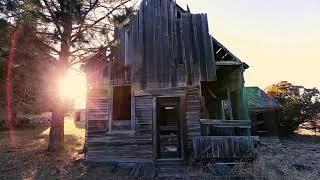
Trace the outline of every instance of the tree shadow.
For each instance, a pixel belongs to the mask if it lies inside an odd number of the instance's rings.
[[[39,138],[43,135],[41,135],[44,131],[48,130],[49,126],[43,126],[41,127],[16,127],[11,130],[1,130],[0,133],[0,144],[1,144],[22,145],[28,143],[30,143],[30,140]]]
[[[297,141],[309,143],[320,143],[320,135],[312,135],[300,134],[294,133],[296,134],[291,135],[288,137],[282,137],[283,140],[288,140]]]
[[[80,167],[74,163],[74,161],[83,159],[82,148],[84,143],[82,139],[75,135],[65,135],[65,149],[61,152],[53,153],[47,151],[48,135],[42,135],[40,130],[37,131],[38,136],[32,136],[26,137],[25,143],[16,144],[15,146],[7,145],[0,144],[0,163],[2,167],[0,170],[0,179],[22,179],[26,178],[35,179],[74,179],[72,177],[80,176],[82,172]],[[71,174],[75,174],[74,176]]]
[[[14,131],[2,130],[0,132],[0,179],[22,179],[26,178],[33,179],[57,179],[61,178],[74,179],[68,177],[78,177],[82,174],[81,168],[73,164],[74,159],[83,159],[84,129],[85,125],[85,122],[76,123],[69,121],[65,123],[65,151],[58,153],[53,153],[47,152],[47,149],[49,137],[50,126],[30,127],[17,127],[12,130]]]

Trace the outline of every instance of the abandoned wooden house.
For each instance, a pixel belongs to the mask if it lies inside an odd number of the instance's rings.
[[[172,0],[143,0],[140,5],[137,14],[133,17],[129,26],[124,28],[117,27],[114,34],[117,44],[108,56],[103,52],[97,53],[86,66],[86,70],[88,82],[87,109],[86,144],[86,160],[90,162],[166,162],[171,161],[188,162],[203,158],[227,159],[232,160],[240,157],[243,152],[252,147],[252,139],[250,135],[251,124],[244,95],[244,78],[243,74],[248,65],[241,61],[209,34],[207,16],[206,14],[191,14],[189,9],[185,10],[179,6]]]
[[[282,114],[280,114],[282,106],[274,99],[258,87],[246,87],[245,90],[245,95],[248,101],[248,106],[251,122],[252,120],[252,127],[251,129],[252,135],[265,136],[279,136],[280,116]]]

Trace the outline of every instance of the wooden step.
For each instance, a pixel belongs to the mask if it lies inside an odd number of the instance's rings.
[[[87,137],[103,137],[107,135],[105,134],[109,131],[106,129],[100,130],[96,129],[96,130],[87,131]]]
[[[99,129],[106,128],[106,129],[110,126],[107,124],[88,124],[87,127],[88,130],[96,128]]]
[[[89,116],[87,117],[88,121],[109,121],[109,116]]]
[[[120,146],[135,145],[139,144],[140,145],[152,145],[152,138],[147,139],[129,138],[123,139],[108,137],[101,138],[87,137],[87,144],[90,146]]]
[[[109,114],[109,109],[92,109],[88,108],[87,111],[88,114],[92,114],[90,113],[97,114]]]
[[[110,107],[111,106],[109,102],[107,101],[94,101],[90,100],[92,101],[89,100],[87,104],[88,107],[99,107],[103,106]]]
[[[125,152],[120,151],[108,152],[102,152],[88,151],[87,154],[88,157],[99,157],[103,159],[111,156],[111,157],[128,158],[135,158],[139,157],[148,159],[152,159],[152,153],[147,154],[144,152],[131,152],[133,151]]]

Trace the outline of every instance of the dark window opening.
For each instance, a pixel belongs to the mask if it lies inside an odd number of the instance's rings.
[[[233,119],[232,112],[231,101],[229,100],[223,100],[222,102],[222,106],[224,118],[224,120],[231,120]]]
[[[165,106],[167,107],[162,107],[160,111],[161,115],[162,113],[162,118],[160,122],[160,126],[177,126],[177,119],[176,121],[177,116],[176,111],[177,111],[177,107],[175,106]]]
[[[224,100],[228,100],[227,89],[222,87],[218,82],[205,81],[201,81],[201,92],[203,99],[202,97],[201,108],[201,118],[216,119],[222,119],[226,118],[224,114],[231,114],[228,112],[224,112],[224,109],[222,101]]]
[[[177,18],[180,19],[181,19],[181,13],[177,11]]]
[[[78,112],[76,112],[76,118],[75,118],[78,123],[81,119],[81,114],[78,110]]]
[[[112,119],[113,117],[112,126],[112,130],[127,130],[131,128],[131,86],[115,86],[113,90],[113,110]]]
[[[264,120],[265,122],[263,113],[258,113],[257,116],[256,123],[256,127],[258,132],[262,132],[266,131],[265,125]]]

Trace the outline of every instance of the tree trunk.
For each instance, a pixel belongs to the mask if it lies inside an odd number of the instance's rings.
[[[61,99],[57,94],[56,99],[57,100],[54,106],[50,131],[50,136],[48,148],[48,151],[60,151],[63,149],[64,141],[64,115],[68,107],[65,99]],[[67,73],[69,62],[71,42],[72,26],[72,18],[67,15],[68,14],[64,14],[62,15],[63,27],[63,31],[61,35],[61,42],[59,56],[59,60],[57,72],[57,76],[56,76],[58,81],[65,77]],[[65,7],[61,7],[62,10]]]
[[[64,149],[64,116],[67,109],[67,107],[66,100],[59,97],[59,93],[57,92],[52,96],[55,96],[55,100],[53,104],[52,116],[51,123],[48,151],[53,152],[58,152]],[[57,71],[56,82],[56,86],[60,85],[59,84],[59,81],[66,75],[67,69],[65,63],[64,64],[61,60]]]
[[[66,100],[59,97],[59,93],[57,92],[52,96],[55,96],[55,101],[53,104],[52,116],[51,123],[48,151],[53,152],[58,152],[64,149],[64,119],[65,111],[66,113],[68,107],[67,106]],[[64,61],[60,61],[60,65],[58,68],[56,79],[56,85],[58,86],[60,80],[66,75],[67,71]]]
[[[64,111],[59,108],[57,109],[56,109],[52,112],[52,116],[49,141],[48,150],[50,152],[57,152],[63,150],[64,146]]]

